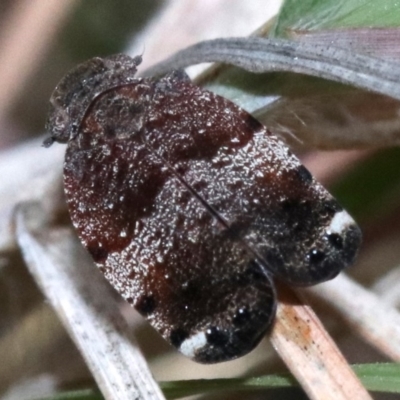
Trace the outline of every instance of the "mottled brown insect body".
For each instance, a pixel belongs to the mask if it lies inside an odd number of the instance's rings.
[[[51,137],[45,143],[68,142],[64,172],[66,196],[73,223],[84,245],[111,284],[169,341],[183,353],[197,361],[207,363],[224,361],[244,355],[256,346],[270,326],[275,312],[275,296],[271,275],[296,285],[314,284],[332,278],[354,259],[360,240],[360,232],[352,219],[312,177],[285,145],[250,115],[229,101],[193,85],[184,73],[178,71],[158,80],[133,78],[139,60],[120,55],[103,60],[96,59],[79,67],[61,82],[52,97],[53,108],[49,118]]]

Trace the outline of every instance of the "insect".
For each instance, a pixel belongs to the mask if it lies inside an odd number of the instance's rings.
[[[60,81],[53,94],[47,127],[51,135],[43,144],[48,147],[54,142],[67,143],[64,168],[65,195],[73,224],[83,244],[105,276],[118,292],[141,313],[162,336],[185,355],[200,363],[214,363],[235,359],[253,350],[271,326],[277,303],[272,277],[293,285],[312,285],[331,279],[354,260],[361,240],[360,230],[351,217],[317,181],[280,140],[249,114],[228,100],[194,85],[183,71],[175,71],[159,79],[138,78],[134,75],[142,58],[116,55],[104,59],[95,58],[79,66]]]

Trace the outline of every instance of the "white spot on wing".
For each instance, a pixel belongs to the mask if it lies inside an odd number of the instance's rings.
[[[179,350],[186,356],[192,359],[195,355],[196,351],[202,348],[207,344],[207,340],[206,336],[204,332],[198,332],[187,339],[182,343]]]
[[[345,211],[340,211],[342,212],[337,212],[332,219],[330,224],[327,229],[328,233],[333,233],[340,234],[350,226],[355,224],[355,223],[351,216]]]

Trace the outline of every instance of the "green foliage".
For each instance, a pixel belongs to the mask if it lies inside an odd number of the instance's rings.
[[[254,378],[220,379],[200,380],[191,380],[167,382],[162,382],[160,385],[165,395],[169,399],[175,399],[188,396],[213,392],[233,391],[266,390],[277,388],[293,387],[298,385],[292,375],[284,373],[280,374],[268,375]],[[371,391],[391,393],[400,393],[400,363],[379,363],[377,364],[361,364],[352,366],[354,370],[367,389]],[[100,400],[104,398],[96,391],[90,389],[86,390],[66,392],[42,400]]]
[[[392,27],[399,26],[400,18],[400,3],[392,0],[373,1],[367,0],[286,0],[282,8],[274,30],[274,36],[284,37],[291,30],[306,30],[325,29],[344,28],[367,27]]]
[[[378,214],[391,212],[398,204],[398,198],[400,194],[400,151],[399,147],[380,151],[373,156],[364,161],[358,168],[348,173],[341,181],[334,185],[332,192],[340,199],[344,207],[350,211],[357,220],[365,220],[372,216],[377,217]]]

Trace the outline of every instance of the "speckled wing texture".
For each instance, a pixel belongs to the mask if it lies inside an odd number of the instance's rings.
[[[301,164],[282,142],[250,115],[228,100],[193,85],[183,72],[176,71],[161,79],[132,78],[140,59],[119,55],[104,60],[97,59],[79,67],[60,83],[53,96],[53,108],[49,116],[51,136],[44,144],[55,142],[68,143],[64,170],[65,192],[72,221],[82,242],[106,277],[119,293],[141,313],[167,340],[184,354],[198,362],[211,363],[230,360],[246,354],[256,346],[271,326],[276,306],[272,275],[294,285],[312,285],[332,278],[354,260],[360,241],[360,231],[351,218]]]
[[[234,237],[239,238],[269,272],[289,283],[296,285],[312,285],[333,278],[347,265],[353,261],[360,241],[360,231],[352,219],[329,193],[313,178],[309,172],[290,151],[287,146],[250,115],[223,97],[215,95],[171,74],[155,85],[171,89],[157,90],[148,111],[149,118],[145,126],[146,141],[162,159],[178,173],[182,180],[211,211],[230,231]],[[164,114],[167,108],[169,117]],[[187,140],[178,140],[184,136]]]

